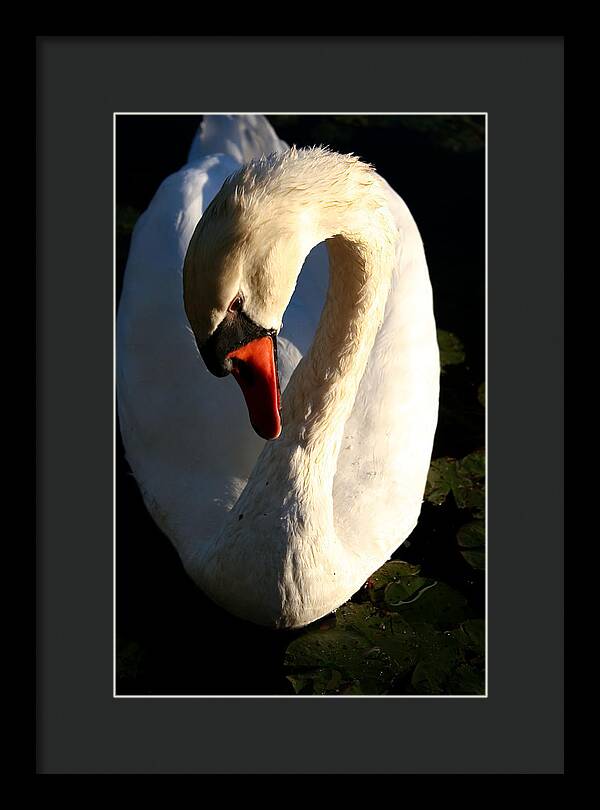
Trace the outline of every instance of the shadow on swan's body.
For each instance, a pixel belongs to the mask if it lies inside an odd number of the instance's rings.
[[[430,284],[422,242],[413,218],[402,200],[373,170],[355,158],[319,149],[289,150],[262,116],[206,116],[185,167],[163,183],[134,230],[117,320],[117,385],[119,417],[127,457],[152,517],[173,542],[189,575],[215,602],[244,619],[277,627],[302,627],[344,603],[411,533],[419,516],[437,420],[439,381],[439,360]],[[281,436],[265,443],[250,427],[246,407],[231,375],[219,380],[208,371],[198,348],[238,317],[277,337],[282,423]],[[239,298],[240,313],[230,309]]]

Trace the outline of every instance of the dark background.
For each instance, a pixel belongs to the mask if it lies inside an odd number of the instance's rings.
[[[563,241],[564,49],[562,37],[388,37],[234,37],[43,37],[37,42],[38,269],[38,357],[37,764],[40,773],[341,774],[555,774],[563,772]],[[113,577],[113,111],[250,110],[331,110],[333,104],[339,110],[486,110],[489,114],[489,398],[490,688],[487,700],[254,699],[128,700],[112,698]]]
[[[268,116],[281,139],[301,147],[322,143],[340,152],[352,152],[372,163],[407,203],[422,233],[431,276],[438,327],[454,332],[464,342],[467,363],[442,375],[441,408],[433,455],[459,458],[485,444],[484,412],[477,400],[477,388],[485,379],[485,116],[329,116]],[[283,651],[298,632],[272,632],[232,618],[208,601],[186,577],[174,549],[149,519],[125,460],[118,435],[117,458],[117,694],[294,694],[283,670]],[[202,116],[118,115],[116,121],[117,281],[118,296],[133,222],[147,206],[162,179],[185,164],[189,148]],[[423,572],[452,584],[466,595],[477,615],[484,616],[484,573],[470,569],[458,552],[455,535],[465,518],[449,500],[442,510],[425,502],[417,529],[393,557],[421,563]]]

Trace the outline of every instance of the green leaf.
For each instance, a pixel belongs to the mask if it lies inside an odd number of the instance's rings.
[[[301,694],[307,686],[311,683],[310,679],[306,677],[302,677],[291,675],[287,675],[286,678],[292,685],[296,694]]]
[[[483,450],[477,450],[458,461],[449,457],[436,459],[431,462],[424,494],[425,499],[435,505],[442,505],[451,491],[459,509],[473,509],[473,516],[479,518],[485,515],[485,456]]]
[[[396,581],[401,577],[414,576],[418,574],[420,570],[420,566],[399,560],[391,560],[386,563],[372,575],[369,579],[372,588],[376,589],[385,587],[388,583]]]
[[[441,628],[448,627],[472,617],[466,599],[461,593],[442,582],[433,581],[429,587],[423,587],[417,599],[406,604],[395,606],[394,610],[403,620],[412,625],[419,623],[424,623]]]
[[[485,675],[483,662],[478,664],[470,663],[461,663],[454,669],[445,685],[445,693],[453,695],[485,695]]]
[[[411,680],[412,687],[420,694],[443,694],[445,684],[449,679],[458,665],[462,662],[460,648],[456,640],[447,635],[438,633],[415,668]]]
[[[424,497],[433,504],[438,506],[443,504],[447,496],[452,489],[456,479],[456,463],[454,459],[448,458],[440,458],[432,461],[429,468]]]
[[[479,449],[465,456],[458,464],[459,475],[465,477],[477,480],[485,477],[485,454],[483,450]]]
[[[406,577],[412,578],[417,576],[421,566],[411,564],[398,560],[393,560],[388,562],[372,575],[367,582],[365,587],[370,601],[375,604],[381,603],[385,597],[385,590],[388,585],[399,581]]]
[[[477,396],[479,402],[484,408],[486,407],[485,388],[485,383],[483,383],[479,386]]]
[[[361,695],[365,694],[360,687],[359,683],[353,682],[343,690],[343,695]]]
[[[476,453],[467,457],[456,464],[456,475],[453,481],[452,490],[458,508],[476,510],[479,517],[485,509],[485,492],[484,488],[485,462],[482,454]]]
[[[457,504],[460,509],[474,509],[474,516],[479,517],[483,516],[485,511],[485,491],[484,487],[485,469],[485,456],[483,450],[477,450],[458,461],[449,457],[436,459],[431,462],[424,494],[425,499],[435,505],[442,505],[451,491]]]
[[[464,525],[457,532],[457,538],[459,546],[467,549],[481,547],[485,546],[485,521],[477,520]]]
[[[483,551],[465,550],[460,549],[461,554],[467,563],[473,568],[477,570],[485,570],[485,554]]]
[[[480,654],[483,654],[485,650],[485,622],[481,619],[472,619],[463,623],[460,627],[461,632],[467,637],[467,645]]]
[[[303,691],[308,687],[313,694],[335,694],[350,684],[355,683],[367,694],[383,694],[399,671],[398,665],[381,649],[370,643],[368,639],[353,630],[338,628],[324,631],[309,632],[293,641],[288,647],[285,654],[284,665],[296,671],[290,673],[298,682],[302,682]]]
[[[414,599],[416,594],[425,586],[429,585],[434,581],[421,577],[412,576],[414,577],[401,577],[398,581],[388,584],[385,589],[384,596],[385,601],[389,607],[399,606],[408,600]]]
[[[457,538],[461,555],[470,566],[478,570],[485,570],[485,524],[483,520],[476,520],[461,527],[457,533]]]
[[[419,638],[416,630],[398,616],[393,614],[387,615],[369,605],[356,605],[348,602],[336,614],[340,625],[360,634],[367,639],[370,645],[380,649],[394,660],[397,666],[397,674],[408,672],[415,664],[418,659]]]
[[[465,361],[465,354],[463,345],[458,337],[449,331],[437,329],[437,337],[440,354],[440,364],[443,371],[446,366],[461,364]]]
[[[459,694],[480,694],[483,667],[484,625],[477,621],[462,594],[445,583],[420,576],[419,567],[400,561],[389,561],[370,578],[372,585],[368,593],[377,593],[376,602],[347,602],[335,612],[333,621],[308,628],[289,645],[284,656],[286,675],[296,694],[334,695],[407,693],[432,694],[453,694],[451,687]]]

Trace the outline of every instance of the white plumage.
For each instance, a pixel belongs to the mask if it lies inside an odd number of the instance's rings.
[[[262,116],[205,116],[185,167],[164,182],[134,229],[117,320],[117,389],[119,418],[126,455],[151,515],[175,545],[190,576],[213,600],[238,616],[267,626],[298,627],[320,618],[346,601],[412,532],[420,511],[437,419],[439,383],[439,361],[430,284],[422,242],[412,216],[399,196],[369,167],[354,158],[319,149],[290,151]],[[231,375],[220,380],[206,371],[184,308],[182,268],[190,247],[185,276],[193,281],[194,332],[207,337],[221,318],[232,290],[242,290],[251,319],[265,328],[277,328],[284,431],[278,439],[265,443],[251,428],[243,398]],[[204,211],[220,190],[221,214],[208,216],[196,229]]]

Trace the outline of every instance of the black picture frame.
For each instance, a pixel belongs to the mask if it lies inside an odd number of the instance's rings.
[[[563,278],[563,41],[561,37],[383,38],[195,38],[41,37],[37,39],[38,267],[38,590],[37,613],[38,685],[38,773],[561,773],[563,766],[562,394]],[[274,698],[114,699],[112,663],[113,633],[113,112],[151,111],[348,112],[488,112],[488,341],[489,695],[483,700],[424,701],[404,698],[299,701]]]

